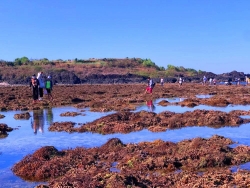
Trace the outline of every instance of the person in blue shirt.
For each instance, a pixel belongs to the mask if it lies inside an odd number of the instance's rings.
[[[205,75],[204,74],[203,81],[203,85],[206,85],[207,79]]]

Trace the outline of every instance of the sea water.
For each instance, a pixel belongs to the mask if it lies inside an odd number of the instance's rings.
[[[138,143],[144,141],[153,141],[159,139],[166,141],[178,142],[187,139],[192,139],[196,137],[209,138],[215,134],[223,136],[231,139],[239,144],[250,145],[250,124],[244,124],[237,127],[233,127],[211,128],[206,126],[202,127],[196,127],[198,126],[179,128],[181,129],[168,130],[164,132],[151,132],[146,129],[139,131],[126,134],[117,133],[113,134],[103,135],[96,133],[80,133],[52,132],[48,131],[48,127],[54,122],[60,122],[71,121],[77,123],[84,123],[91,122],[101,117],[111,114],[116,112],[91,112],[88,108],[82,109],[71,107],[56,107],[56,108],[32,111],[30,111],[31,117],[27,120],[15,120],[13,115],[24,112],[16,111],[1,112],[1,114],[5,115],[5,118],[0,119],[0,123],[6,123],[9,127],[16,128],[5,138],[0,139],[0,187],[25,187],[29,188],[43,182],[27,182],[16,176],[11,172],[11,167],[25,156],[32,153],[43,146],[54,146],[59,150],[80,147],[90,148],[93,147],[98,147],[105,143],[112,138],[119,138],[124,143]],[[143,110],[159,113],[165,111],[170,111],[178,113],[183,113],[187,111],[192,111],[196,109],[217,110],[228,112],[232,110],[250,110],[250,105],[230,105],[226,107],[213,107],[204,105],[200,105],[193,108],[170,105],[164,107],[157,104],[162,100],[167,100],[171,103],[174,103],[183,100],[183,98],[173,98],[169,99],[158,99],[151,102],[155,107],[151,109],[145,104],[140,105],[135,111],[136,112]],[[59,115],[65,112],[77,112],[81,114],[74,117],[64,117]],[[239,167],[250,169],[250,164],[246,163]],[[245,118],[250,118],[247,116],[242,116]],[[232,167],[233,169],[237,167]]]

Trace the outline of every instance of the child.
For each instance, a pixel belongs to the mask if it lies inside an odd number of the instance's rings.
[[[48,96],[48,97],[51,101],[53,99],[52,95],[51,91],[52,93],[52,88],[53,86],[52,81],[50,76],[48,76],[46,82],[45,81],[45,86]]]

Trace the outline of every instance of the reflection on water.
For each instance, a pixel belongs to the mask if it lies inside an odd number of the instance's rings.
[[[34,110],[33,112],[33,116],[31,120],[31,126],[33,130],[34,134],[37,134],[38,130],[41,134],[42,133],[44,132],[44,126],[45,124],[50,125],[52,122],[53,124],[53,113],[51,108],[42,110]]]
[[[127,134],[114,133],[116,134],[103,135],[95,133],[80,133],[54,132],[48,131],[48,127],[54,122],[58,122],[71,121],[77,123],[84,123],[91,122],[98,118],[114,113],[115,112],[90,112],[88,108],[85,109],[85,116],[65,117],[60,116],[60,114],[68,111],[73,112],[80,112],[84,109],[77,109],[73,107],[60,107],[56,108],[41,110],[30,112],[32,117],[28,120],[17,120],[13,118],[15,114],[22,112],[18,111],[1,112],[6,118],[0,119],[0,123],[4,123],[13,128],[19,128],[11,132],[10,132],[8,137],[0,140],[0,181],[4,187],[34,187],[35,183],[25,182],[18,177],[14,176],[10,170],[14,163],[18,162],[25,156],[44,146],[54,146],[59,150],[78,147],[84,147],[88,148],[93,147],[97,147],[107,142],[108,139],[115,137],[121,139],[123,143],[138,143],[144,141],[153,141],[159,139],[166,141],[178,142],[187,139],[191,139],[196,137],[209,138],[215,134],[227,137],[240,144],[250,145],[250,124],[245,124],[238,127],[224,127],[215,129],[208,127],[188,127],[172,130],[168,130],[165,132],[151,132],[147,130],[144,130]],[[136,111],[145,110],[154,111],[156,114],[167,110],[179,113],[181,112],[192,111],[196,109],[217,110],[228,112],[232,110],[250,110],[250,105],[246,106],[238,105],[233,105],[226,107],[211,107],[203,105],[197,106],[193,108],[183,107],[174,105],[170,105],[165,107],[157,105],[162,99],[156,99],[158,100],[148,101],[138,108]],[[171,99],[165,99],[171,102],[178,102],[181,98],[173,98]],[[116,171],[116,164],[114,161],[114,165],[111,171]],[[250,165],[243,166],[250,169]],[[35,131],[38,134],[34,134]]]
[[[39,129],[39,132],[43,133],[44,132],[43,128],[44,130],[44,111],[42,110],[35,110],[33,113],[33,117],[31,121],[31,124],[34,134],[38,134],[37,133]]]
[[[148,100],[147,102],[146,100],[146,104],[148,108],[148,111],[151,112],[155,111],[155,106],[152,100]]]
[[[45,116],[45,120],[46,124],[50,125],[51,124],[53,123],[53,113],[51,108],[47,109],[44,110]]]

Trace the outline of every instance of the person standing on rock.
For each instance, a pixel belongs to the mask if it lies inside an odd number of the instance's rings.
[[[209,85],[213,85],[212,84],[213,79],[211,77],[209,80]]]
[[[179,87],[183,86],[182,85],[182,78],[180,76],[179,81]]]
[[[43,99],[43,95],[44,91],[43,91],[45,87],[45,81],[43,72],[39,72],[37,78],[39,81],[39,85],[40,83],[39,88],[39,100],[42,100]]]
[[[237,81],[237,85],[240,85],[240,78],[238,78]]]
[[[216,85],[216,79],[214,77],[213,81],[213,85]]]
[[[246,84],[247,86],[250,82],[250,78],[249,78],[246,76],[245,75]]]
[[[45,81],[45,86],[48,96],[49,100],[52,100],[53,99],[52,94],[52,88],[53,86],[52,81],[50,76],[48,76],[46,82]]]
[[[203,81],[203,85],[206,85],[207,79],[205,75],[204,74]]]
[[[160,83],[162,87],[164,83],[164,79],[162,78],[161,77],[160,82]]]
[[[152,91],[155,84],[154,84],[152,79],[149,77],[148,78],[148,85],[145,91],[145,93],[150,93],[152,96]]]
[[[34,74],[31,78],[30,85],[31,88],[32,86],[33,96],[33,103],[37,102],[39,94],[39,81],[35,76]]]

